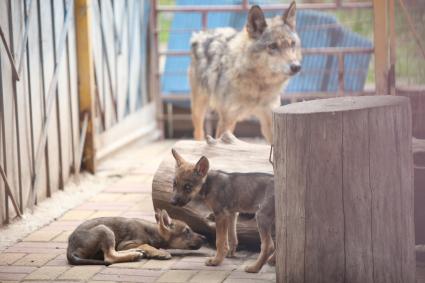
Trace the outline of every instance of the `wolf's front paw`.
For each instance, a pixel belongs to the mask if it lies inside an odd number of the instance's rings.
[[[164,260],[168,260],[172,258],[171,254],[169,252],[163,251],[161,250],[156,256],[155,258],[158,259]]]
[[[232,248],[230,248],[227,254],[227,258],[235,258],[236,256],[235,257],[236,251],[236,247]]]
[[[245,272],[252,273],[258,273],[260,269],[260,267],[259,269],[256,265],[253,265],[245,267]]]
[[[267,261],[270,266],[275,266],[276,264],[276,260],[275,253],[273,253],[269,258]]]
[[[146,258],[146,257],[145,253],[141,250],[137,250],[133,252],[133,261],[138,261],[142,259]]]
[[[221,265],[219,264],[223,261],[219,259],[218,259],[215,257],[210,257],[212,258],[208,258],[205,263],[206,266],[214,266]]]

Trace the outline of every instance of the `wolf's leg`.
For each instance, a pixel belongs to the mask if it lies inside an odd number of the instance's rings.
[[[256,113],[258,118],[260,122],[262,134],[270,145],[272,142],[272,110],[269,108],[265,108],[260,111]]]
[[[217,127],[215,136],[216,138],[220,138],[223,133],[227,131],[230,131],[232,134],[234,130],[237,122],[237,114],[232,115],[228,113],[224,114],[219,112],[218,115],[219,115],[219,119]],[[233,118],[228,118],[231,117]]]
[[[90,233],[97,236],[99,240],[99,246],[102,251],[104,255],[104,260],[107,264],[111,264],[120,262],[124,262],[135,261],[143,257],[143,253],[140,251],[133,251],[119,252],[115,250],[115,236],[112,230],[105,225],[101,224],[91,229]]]
[[[224,215],[225,214],[215,215],[216,223],[216,249],[217,249],[215,257],[211,258],[208,258],[206,262],[204,263],[208,266],[216,266],[221,264],[228,251],[228,216]]]
[[[121,252],[131,251],[135,251],[142,252],[147,258],[164,259],[169,259],[171,258],[171,254],[166,251],[158,249],[155,248],[147,244],[142,244],[139,242],[130,240],[130,241],[121,242],[116,249]]]
[[[238,213],[234,213],[229,216],[229,226],[228,230],[229,246],[229,251],[227,255],[227,257],[234,257],[238,244],[237,232],[236,227],[238,215]]]
[[[143,244],[138,246],[138,249],[142,250],[146,255],[148,258],[161,259],[171,259],[171,254],[168,252],[163,250],[157,249],[147,244]]]
[[[276,265],[276,250],[274,250],[272,254],[267,261],[269,265],[274,266]]]
[[[261,240],[261,251],[255,263],[245,268],[245,271],[251,273],[255,273],[259,272],[262,267],[265,263],[274,249],[274,245],[273,240],[271,234],[271,226],[268,219],[267,214],[263,213],[260,209],[257,213],[256,218],[260,236]]]
[[[202,91],[201,87],[198,82],[193,73],[192,67],[189,70],[189,77],[191,88],[191,110],[192,120],[194,128],[194,140],[202,140],[205,138],[204,127],[204,121],[206,112],[208,107],[209,99],[208,95],[203,91]]]

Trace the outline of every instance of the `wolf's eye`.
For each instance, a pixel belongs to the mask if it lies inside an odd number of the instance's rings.
[[[190,230],[187,228],[184,229],[184,234],[187,235],[189,235],[190,234]]]
[[[295,41],[292,41],[291,44],[291,48],[295,48],[296,44]]]
[[[174,191],[177,186],[177,184],[176,180],[173,180],[173,189]]]
[[[268,47],[270,50],[277,50],[279,46],[278,45],[275,41],[274,43],[269,44]]]
[[[186,193],[190,193],[192,189],[192,185],[190,184],[185,184],[184,186],[184,190]]]

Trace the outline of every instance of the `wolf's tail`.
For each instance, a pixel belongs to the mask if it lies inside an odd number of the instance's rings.
[[[73,265],[108,265],[104,260],[94,259],[85,259],[81,258],[77,255],[74,253],[68,253],[67,256],[68,262]]]

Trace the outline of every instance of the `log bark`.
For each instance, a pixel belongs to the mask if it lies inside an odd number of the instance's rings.
[[[226,132],[220,139],[214,139],[208,136],[207,141],[201,141],[185,140],[177,142],[174,147],[183,158],[191,162],[196,163],[202,155],[206,156],[209,160],[211,169],[218,169],[227,172],[260,172],[273,174],[273,168],[269,160],[270,146],[263,144],[253,144],[241,141],[236,138],[230,133]],[[171,217],[182,220],[189,224],[194,231],[204,234],[211,239],[215,239],[215,223],[211,216],[211,212],[201,199],[194,199],[190,203],[183,207],[177,207],[170,204],[174,174],[175,161],[170,151],[169,155],[163,160],[154,176],[152,186],[152,195],[154,207],[167,210]],[[258,249],[260,242],[256,222],[252,215],[240,215],[237,225],[238,238],[240,246]]]
[[[352,282],[373,283],[388,282],[415,282],[415,270],[414,243],[411,114],[409,99],[403,97],[383,96],[367,97],[349,97],[302,102],[281,107],[274,111],[274,151],[276,202],[277,282]]]

